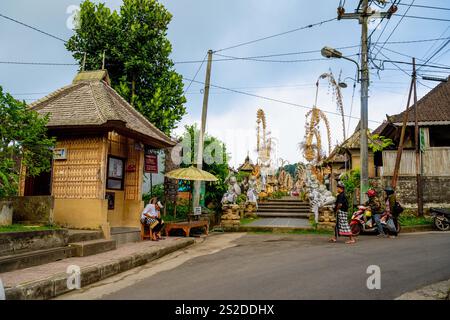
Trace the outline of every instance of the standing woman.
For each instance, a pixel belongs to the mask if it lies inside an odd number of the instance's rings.
[[[349,240],[344,243],[348,244],[352,244],[356,242],[351,231],[351,229],[348,223],[347,210],[348,212],[348,202],[346,198],[345,192],[345,188],[344,184],[340,181],[337,186],[338,193],[335,204],[336,223],[335,230],[335,235],[329,241],[334,243],[337,242],[337,236],[348,236]]]

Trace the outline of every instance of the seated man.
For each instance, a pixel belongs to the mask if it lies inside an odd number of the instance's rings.
[[[141,215],[141,220],[140,218],[141,223],[149,227],[152,232],[152,240],[155,241],[162,239],[161,234],[161,230],[164,226],[164,222],[161,218],[160,214],[160,210],[163,206],[160,201],[153,197],[144,209]]]

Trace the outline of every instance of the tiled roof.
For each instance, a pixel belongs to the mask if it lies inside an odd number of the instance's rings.
[[[421,122],[429,122],[450,121],[450,76],[447,82],[443,82],[438,85],[419,100],[417,101],[418,121]],[[405,110],[404,112],[389,117],[389,120],[394,123],[402,123]],[[414,113],[415,105],[413,105],[409,108],[408,117],[408,122],[415,122]]]
[[[175,144],[170,138],[152,124],[141,114],[136,110],[105,82],[109,80],[106,70],[98,72],[83,72],[77,75],[72,84],[57,90],[49,95],[31,104],[30,107],[42,114],[51,114],[47,127],[58,129],[77,127],[98,127],[113,123],[127,132],[138,135],[143,138],[154,142],[162,147],[171,146]]]

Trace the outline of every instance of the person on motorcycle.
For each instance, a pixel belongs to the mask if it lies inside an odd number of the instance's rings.
[[[388,228],[389,230],[390,236],[391,238],[395,238],[397,236],[397,232],[395,224],[393,224],[395,219],[394,214],[394,209],[396,201],[396,198],[395,193],[392,187],[389,186],[384,189],[385,193],[385,213],[382,218],[387,219],[391,218],[392,220],[392,225]]]
[[[381,223],[381,215],[384,211],[381,203],[377,197],[377,192],[373,189],[369,189],[366,194],[369,198],[369,199],[365,204],[366,207],[370,207],[372,214],[372,216],[377,226],[378,232],[379,232],[378,236],[381,237],[386,237],[386,235],[383,229],[383,227]]]

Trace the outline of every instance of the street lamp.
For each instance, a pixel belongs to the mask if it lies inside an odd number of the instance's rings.
[[[358,62],[347,57],[343,56],[341,52],[333,48],[327,47],[323,47],[321,51],[322,56],[329,58],[340,58],[348,60],[356,64],[358,72],[357,73],[357,81],[361,83],[361,109],[360,132],[360,161],[361,165],[360,188],[360,202],[363,203],[366,199],[365,193],[368,187],[368,135],[367,137],[368,129],[368,90],[369,82],[367,61],[363,59],[361,60],[363,64],[363,69],[360,69]]]
[[[341,52],[333,48],[325,46],[321,49],[321,53],[323,57],[328,58],[336,58],[340,59],[341,58],[352,62],[356,64],[357,68],[357,82],[360,82],[360,67],[357,61],[354,60],[343,55],[342,54]]]

